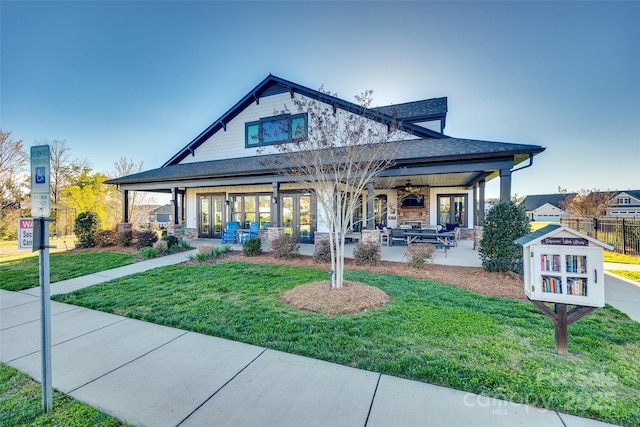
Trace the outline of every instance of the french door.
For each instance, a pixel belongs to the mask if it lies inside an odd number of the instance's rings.
[[[281,213],[282,222],[285,229],[285,235],[298,236],[300,243],[312,243],[313,239],[315,226],[314,222],[315,210],[313,207],[314,200],[310,194],[293,194],[291,195],[282,195],[280,199]]]
[[[198,238],[221,238],[223,228],[225,220],[225,211],[224,196],[220,195],[200,195],[197,197],[198,219]]]
[[[467,227],[467,214],[466,210],[467,194],[459,194],[457,195],[438,195],[438,223],[443,226],[447,224],[459,224],[460,227]]]

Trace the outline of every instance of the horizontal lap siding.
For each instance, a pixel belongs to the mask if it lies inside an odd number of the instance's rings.
[[[195,150],[195,156],[188,156],[180,163],[190,163],[214,160],[238,158],[256,156],[256,148],[245,149],[245,123],[250,122],[257,121],[261,118],[272,116],[283,110],[285,105],[288,107],[291,113],[297,113],[294,108],[291,102],[291,98],[289,93],[285,93],[264,98],[260,98],[260,102],[257,106],[255,102],[243,111],[230,122],[226,125],[226,130],[220,130]]]

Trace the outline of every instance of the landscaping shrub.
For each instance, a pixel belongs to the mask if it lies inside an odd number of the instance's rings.
[[[522,246],[516,243],[515,240],[529,233],[530,226],[525,209],[522,205],[517,205],[512,201],[503,201],[493,206],[486,214],[482,238],[480,244],[479,253],[484,270],[495,272],[501,272],[512,271],[522,275],[523,251]]]
[[[330,240],[322,240],[315,242],[314,253],[314,261],[317,263],[331,263],[331,257]]]
[[[158,250],[154,247],[144,247],[140,249],[140,253],[143,257],[149,259],[154,258],[158,255]]]
[[[256,256],[262,253],[261,244],[261,239],[258,237],[251,237],[243,242],[243,247],[242,251],[244,256]]]
[[[161,240],[166,242],[169,249],[170,248],[179,244],[179,240],[176,236],[172,235],[166,235],[162,236]]]
[[[82,212],[75,218],[74,232],[78,240],[78,246],[84,248],[89,248],[95,246],[95,235],[100,227],[100,220],[97,214],[92,212]]]
[[[117,230],[111,229],[113,230],[100,230],[96,232],[94,237],[95,239],[95,245],[98,247],[107,247],[114,246],[118,244],[118,235]]]
[[[179,246],[183,249],[190,249],[192,248],[189,242],[185,240],[181,240],[179,243]]]
[[[213,250],[213,246],[209,244],[202,244],[197,246],[198,253],[203,253],[206,255],[211,254]]]
[[[426,243],[424,244],[414,244],[410,245],[407,249],[408,262],[411,267],[418,269],[424,268],[427,265],[432,262],[435,256],[436,248],[430,244]]]
[[[152,247],[155,250],[160,253],[165,252],[167,251],[169,247],[167,242],[163,240],[159,240],[154,243]]]
[[[380,245],[374,241],[369,242],[359,242],[355,244],[354,255],[356,265],[370,265],[374,266],[378,264],[381,258],[381,254]]]
[[[271,251],[276,258],[291,259],[297,257],[299,254],[299,248],[300,246],[296,238],[292,236],[281,235],[277,237],[272,240],[270,245]]]
[[[127,230],[118,233],[118,245],[124,247],[129,247],[133,245],[133,231],[131,230]]]
[[[152,230],[146,230],[144,231],[138,231],[134,232],[133,236],[134,242],[136,249],[140,249],[144,247],[151,247],[158,240],[158,236],[156,232]]]

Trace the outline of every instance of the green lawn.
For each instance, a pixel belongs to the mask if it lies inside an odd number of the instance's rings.
[[[132,263],[137,255],[119,252],[69,252],[50,254],[50,283],[77,277],[118,267]],[[39,286],[39,256],[30,257],[13,259],[0,259],[0,288],[5,290],[16,291]]]
[[[640,257],[616,253],[611,251],[604,251],[604,262],[611,262],[629,264],[640,264]]]
[[[616,270],[610,270],[611,273],[618,275],[637,282],[640,282],[640,271],[636,271]]]
[[[569,358],[554,354],[554,329],[552,323],[531,304],[481,295],[442,284],[396,276],[347,271],[346,277],[381,288],[394,299],[391,303],[381,308],[353,315],[328,316],[295,310],[280,301],[280,294],[297,285],[327,278],[327,273],[314,269],[224,262],[211,265],[163,267],[56,297],[53,299],[144,320],[401,377],[413,379],[539,406],[619,424],[640,425],[640,325],[610,306],[599,310],[569,327]]]
[[[53,398],[53,409],[46,414],[43,413],[41,392],[42,388],[40,384],[11,367],[0,363],[0,426],[23,426],[27,425],[40,426],[72,426],[76,427],[111,426],[119,426],[124,425],[114,418],[93,408],[60,393],[54,391]]]

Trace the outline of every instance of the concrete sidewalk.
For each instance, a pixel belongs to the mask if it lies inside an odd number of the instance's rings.
[[[52,359],[54,388],[137,426],[456,426],[466,425],[487,426],[594,426],[604,423],[419,382],[407,380],[218,338],[157,325],[52,301]],[[1,361],[22,371],[39,381],[41,377],[39,302],[37,296],[0,290],[0,335]]]

